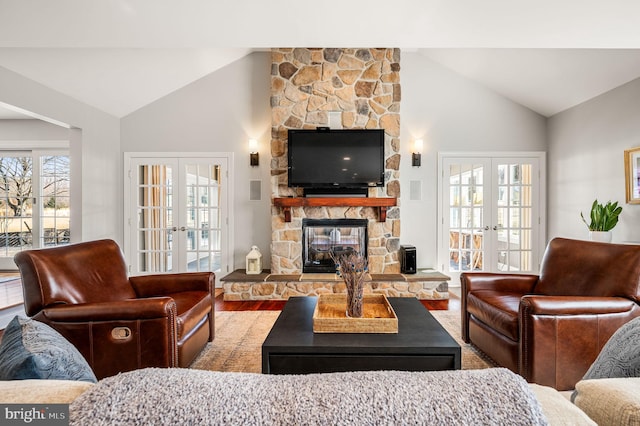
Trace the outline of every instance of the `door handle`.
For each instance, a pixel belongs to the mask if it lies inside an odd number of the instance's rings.
[[[179,229],[182,231],[185,231],[186,229],[187,228],[183,226]]]
[[[484,226],[484,230],[487,231],[490,229],[489,225],[485,225],[487,226]]]

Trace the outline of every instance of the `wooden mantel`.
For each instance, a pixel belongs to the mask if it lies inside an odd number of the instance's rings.
[[[289,197],[285,198],[273,198],[273,206],[282,207],[284,215],[285,222],[291,222],[291,207],[341,207],[345,206],[352,207],[377,207],[379,210],[379,221],[383,222],[386,221],[386,215],[388,207],[396,206],[397,202],[397,198],[343,197]]]

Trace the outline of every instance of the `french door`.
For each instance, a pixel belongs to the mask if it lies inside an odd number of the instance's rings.
[[[543,189],[544,155],[540,153],[529,154],[497,157],[441,155],[440,160],[441,175],[440,194],[440,224],[439,265],[457,283],[461,272],[470,271],[535,273],[539,270],[540,254],[544,247],[544,193]]]
[[[222,271],[227,271],[230,263],[228,211],[229,205],[227,180],[229,159],[225,157],[142,157],[130,156],[124,160],[129,166],[127,174],[128,204],[125,208],[125,247],[131,275],[177,272],[214,271],[219,280]]]

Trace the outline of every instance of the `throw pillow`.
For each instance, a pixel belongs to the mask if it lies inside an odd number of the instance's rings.
[[[640,377],[640,316],[625,324],[616,331],[607,342],[600,353],[583,378],[583,380],[607,378]]]
[[[576,383],[576,392],[575,405],[583,411],[599,425],[640,425],[640,378],[603,378],[594,380],[584,380]]]
[[[75,380],[96,383],[97,379],[87,362],[77,349],[61,335],[48,325],[34,320],[16,316],[7,326],[0,343],[0,380],[43,379]]]

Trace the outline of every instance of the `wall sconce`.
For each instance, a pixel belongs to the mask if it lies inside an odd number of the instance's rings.
[[[423,140],[419,139],[414,141],[414,146],[412,156],[412,166],[416,167],[420,167],[421,165],[421,155],[423,148]]]
[[[250,165],[253,166],[259,166],[259,155],[257,151],[258,143],[256,139],[250,139],[249,141],[250,157]]]

